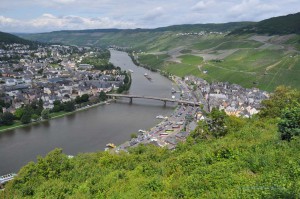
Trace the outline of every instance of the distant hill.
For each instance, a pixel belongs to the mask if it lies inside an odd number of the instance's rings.
[[[244,27],[253,24],[253,22],[231,22],[233,23],[215,24],[194,24],[176,25],[151,29],[100,29],[78,30],[70,30],[56,31],[47,33],[31,34],[18,34],[20,37],[31,40],[43,42],[62,43],[72,45],[81,45],[100,46],[105,47],[111,45],[125,46],[130,47],[142,49],[146,48],[152,44],[160,42],[167,38],[172,38],[176,33],[191,32],[198,32],[202,31],[213,32],[229,32],[238,28]],[[167,41],[168,45],[174,41]]]
[[[32,45],[33,43],[33,42],[19,37],[8,33],[2,32],[0,32],[0,43],[16,43],[23,44]]]
[[[55,31],[48,33],[43,33],[41,34],[62,33],[114,33],[121,33],[119,32],[130,33],[151,32],[162,32],[166,31],[187,32],[191,32],[208,31],[225,32],[229,32],[238,28],[244,27],[250,25],[255,24],[255,22],[231,22],[227,23],[223,23],[217,24],[213,23],[203,24],[190,24],[174,25],[165,27],[161,27],[152,29],[144,29],[140,28],[132,29],[97,29],[75,30],[69,30]]]
[[[275,17],[261,21],[257,23],[252,24],[245,27],[239,28],[231,32],[233,33],[230,34],[242,34],[249,33],[264,34],[275,35],[296,34],[300,34],[300,12],[295,14],[291,14],[284,16]]]
[[[129,47],[136,52],[138,62],[148,68],[161,71],[183,77],[183,76],[192,74],[211,82],[216,81],[226,81],[244,86],[250,88],[254,86],[267,91],[272,91],[279,85],[286,85],[295,88],[300,88],[299,70],[300,70],[300,13],[284,16],[271,18],[258,22],[239,22],[219,24],[192,24],[176,25],[151,29],[102,29],[80,30],[67,30],[36,34],[24,34],[19,36],[26,39],[37,41],[83,46],[106,47],[112,45],[123,47]],[[183,33],[198,33],[205,30],[206,34],[180,34]],[[216,32],[221,32],[224,34],[214,33]]]
[[[218,24],[214,23],[204,24],[190,24],[176,25],[165,27],[164,27],[153,29],[153,31],[169,31],[188,32],[195,32],[204,31],[223,32],[230,32],[238,28],[244,27],[250,25],[255,24],[255,22],[231,22],[227,23],[222,23]]]

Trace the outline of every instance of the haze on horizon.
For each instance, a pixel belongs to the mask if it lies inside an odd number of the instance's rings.
[[[299,12],[300,4],[300,0],[287,0],[283,1],[271,0],[226,0],[222,1],[214,0],[167,0],[163,1],[159,0],[63,0],[1,0],[0,9],[0,31],[7,32],[26,32],[30,33],[39,32],[46,32],[58,30],[72,30],[93,29],[116,28],[153,28],[179,24],[218,23],[242,21],[258,21],[272,17],[290,14]]]

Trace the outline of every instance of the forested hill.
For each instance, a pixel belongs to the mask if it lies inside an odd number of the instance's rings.
[[[300,34],[300,12],[295,14],[291,14],[284,16],[275,17],[261,21],[257,23],[252,24],[248,26],[244,27],[235,30],[230,34],[243,34],[247,33],[266,34],[273,35],[278,34],[276,35],[295,34]]]
[[[159,43],[169,37],[172,41],[166,43],[171,43],[176,39],[175,35],[178,33],[198,33],[202,31],[209,32],[218,32],[227,33],[235,29],[244,27],[254,22],[231,22],[233,23],[215,24],[194,24],[176,25],[151,29],[102,29],[76,30],[68,30],[56,31],[47,33],[29,34],[17,34],[21,37],[30,40],[44,42],[61,43],[75,45],[85,45],[106,47],[110,45],[127,46],[135,47],[140,49],[149,47],[152,43]]]
[[[226,33],[231,32],[232,35],[240,35],[252,33],[261,34],[268,34],[272,35],[277,34],[281,35],[286,34],[294,34],[292,33],[300,34],[300,13],[284,16],[276,17],[257,22],[235,22],[216,24],[187,24],[170,26],[151,29],[100,29],[78,30],[69,30],[55,31],[46,33],[26,34],[16,34],[19,36],[26,39],[43,42],[61,43],[75,45],[85,45],[106,47],[112,45],[124,46],[142,49],[148,48],[152,43],[159,43],[167,38],[173,38],[171,42],[176,39],[175,35],[178,33],[198,33],[202,31],[211,32],[221,32]],[[188,44],[195,43],[195,39],[190,41],[186,41],[183,45]]]
[[[279,87],[271,98],[263,103],[264,108],[258,116],[251,118],[239,118],[226,116],[224,112],[215,109],[210,115],[208,122],[201,122],[185,143],[181,144],[173,151],[151,145],[132,148],[128,153],[113,154],[108,152],[86,153],[70,158],[59,149],[53,151],[43,158],[39,157],[36,162],[31,162],[21,169],[16,178],[5,186],[5,190],[0,192],[0,198],[128,198],[132,199],[149,198],[239,198],[299,198],[300,188],[300,141],[299,137],[300,127],[300,92],[283,87]]]
[[[41,34],[62,33],[117,33],[121,32],[128,33],[151,32],[162,32],[166,31],[185,32],[195,32],[204,31],[225,32],[229,32],[234,30],[238,28],[244,27],[250,25],[255,24],[255,22],[231,22],[227,23],[222,23],[216,24],[218,23],[198,24],[190,24],[174,25],[165,27],[161,27],[152,29],[145,29],[141,28],[131,29],[97,29],[75,30],[69,30],[55,31],[48,33],[41,33]]]
[[[164,27],[153,29],[154,33],[156,31],[166,31],[185,32],[193,32],[206,31],[211,32],[209,31],[216,32],[230,32],[236,29],[247,26],[253,24],[255,24],[255,22],[230,22],[228,23],[222,23],[216,24],[218,23],[199,24],[192,24],[176,25],[165,27]]]
[[[2,32],[0,32],[0,43],[4,43],[8,44],[13,43],[24,44],[29,45],[33,44],[33,42],[28,40],[23,39],[19,37],[8,33]]]

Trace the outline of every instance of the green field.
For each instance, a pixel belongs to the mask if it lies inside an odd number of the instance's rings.
[[[151,57],[152,63],[158,63],[155,67],[157,68],[178,76],[193,75],[203,78],[209,81],[223,81],[240,84],[245,87],[257,87],[264,90],[273,91],[278,85],[288,85],[296,88],[300,88],[299,67],[300,67],[299,58],[300,53],[292,51],[288,51],[276,47],[276,44],[266,48],[257,48],[263,45],[263,43],[245,38],[237,37],[237,41],[234,41],[231,35],[226,42],[227,37],[221,36],[211,36],[209,37],[204,37],[192,46],[184,48],[184,50],[179,53],[187,53],[176,58],[181,61],[179,63],[169,59],[165,54],[160,61],[160,56],[156,56],[148,54],[147,57],[139,57],[139,61],[142,63],[150,63],[149,60]],[[238,48],[238,50],[222,59],[203,61],[202,57],[190,54],[200,49],[210,49],[209,53],[216,55],[222,54],[220,50],[224,51]],[[290,43],[295,43],[298,37],[294,37]],[[203,73],[205,70],[206,74]]]
[[[270,91],[274,90],[277,86],[282,84],[289,85],[294,87],[299,88],[299,84],[297,83],[299,80],[299,56],[294,57],[290,57],[290,55],[284,55],[284,53],[280,51],[270,50],[255,50],[240,50],[228,57],[224,61],[217,63],[211,61],[204,65],[203,69],[208,71],[206,78],[218,81],[227,81],[239,84],[246,87],[258,87],[262,89]]]
[[[184,46],[183,50],[178,51],[184,56],[180,55],[176,59],[181,61],[179,63],[173,60],[165,53],[161,55],[149,54],[139,56],[140,63],[148,65],[156,69],[160,69],[172,74],[180,76],[193,75],[204,78],[209,81],[226,81],[239,84],[246,87],[257,87],[269,91],[271,91],[279,85],[289,85],[293,87],[300,88],[299,79],[296,74],[299,74],[299,53],[286,51],[277,47],[273,44],[266,48],[259,48],[264,43],[248,39],[251,35],[237,37],[220,35],[211,35],[201,37],[197,39],[193,38],[195,42],[191,42],[192,37],[183,42],[179,42]],[[217,55],[222,53],[220,50],[224,51],[232,49],[238,49],[237,51],[218,61],[213,60],[205,61],[199,56],[190,53],[201,52],[209,49],[210,54]],[[167,45],[168,37],[158,43],[153,44],[149,49],[154,49],[159,46],[165,46],[155,49],[164,50],[174,47],[179,46],[178,42],[175,46],[176,39]],[[294,45],[298,39],[298,35],[286,42]],[[190,45],[184,45],[185,42],[190,42]],[[207,70],[207,75],[202,72]]]
[[[228,40],[226,39],[228,38],[224,38],[224,36],[208,36],[200,39],[195,43],[192,44],[191,48],[197,50],[203,50],[215,47]]]
[[[183,55],[179,57],[181,61],[181,63],[169,62],[168,61],[163,69],[164,70],[174,75],[178,76],[183,77],[187,75],[194,74],[192,75],[198,76],[201,74],[199,69],[198,66],[198,65],[202,64],[203,60],[202,58],[197,56],[191,55]]]
[[[262,43],[255,41],[228,41],[230,42],[225,42],[219,45],[214,49],[217,50],[225,50],[229,49],[246,48],[256,48],[263,45]]]
[[[299,51],[300,51],[300,35],[295,35],[287,41],[284,43],[287,44],[294,46],[293,47]]]
[[[157,69],[161,69],[163,67],[165,59],[167,59],[169,56],[165,54],[156,55],[150,54],[141,54],[137,57],[139,57],[139,61],[140,61],[144,64],[152,68]]]

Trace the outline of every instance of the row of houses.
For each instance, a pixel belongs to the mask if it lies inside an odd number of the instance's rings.
[[[18,108],[35,100],[42,99],[44,108],[53,108],[54,101],[58,100],[64,102],[76,99],[76,97],[85,94],[96,97],[102,91],[107,92],[120,87],[123,83],[125,76],[120,74],[120,71],[115,70],[111,71],[103,71],[93,70],[93,66],[88,64],[77,64],[78,60],[90,53],[87,52],[92,49],[57,45],[45,46],[41,46],[34,50],[30,50],[28,46],[17,44],[19,45],[8,44],[5,49],[1,49],[0,55],[5,56],[10,56],[19,55],[20,57],[18,64],[9,60],[0,63],[0,90],[1,94],[0,99],[11,106],[5,107],[4,111],[14,112]],[[78,57],[71,56],[75,51]]]
[[[210,83],[200,78],[192,76],[189,76],[184,79],[191,85],[191,87],[195,85],[193,93],[198,99],[199,101],[202,100],[206,103],[207,109],[211,112],[212,108],[217,108],[220,110],[224,110],[228,115],[232,115],[246,117],[250,117],[254,114],[258,113],[261,107],[261,101],[266,99],[269,97],[269,93],[265,91],[260,90],[257,88],[243,88],[242,86],[235,84],[231,84],[227,82],[216,82]]]

